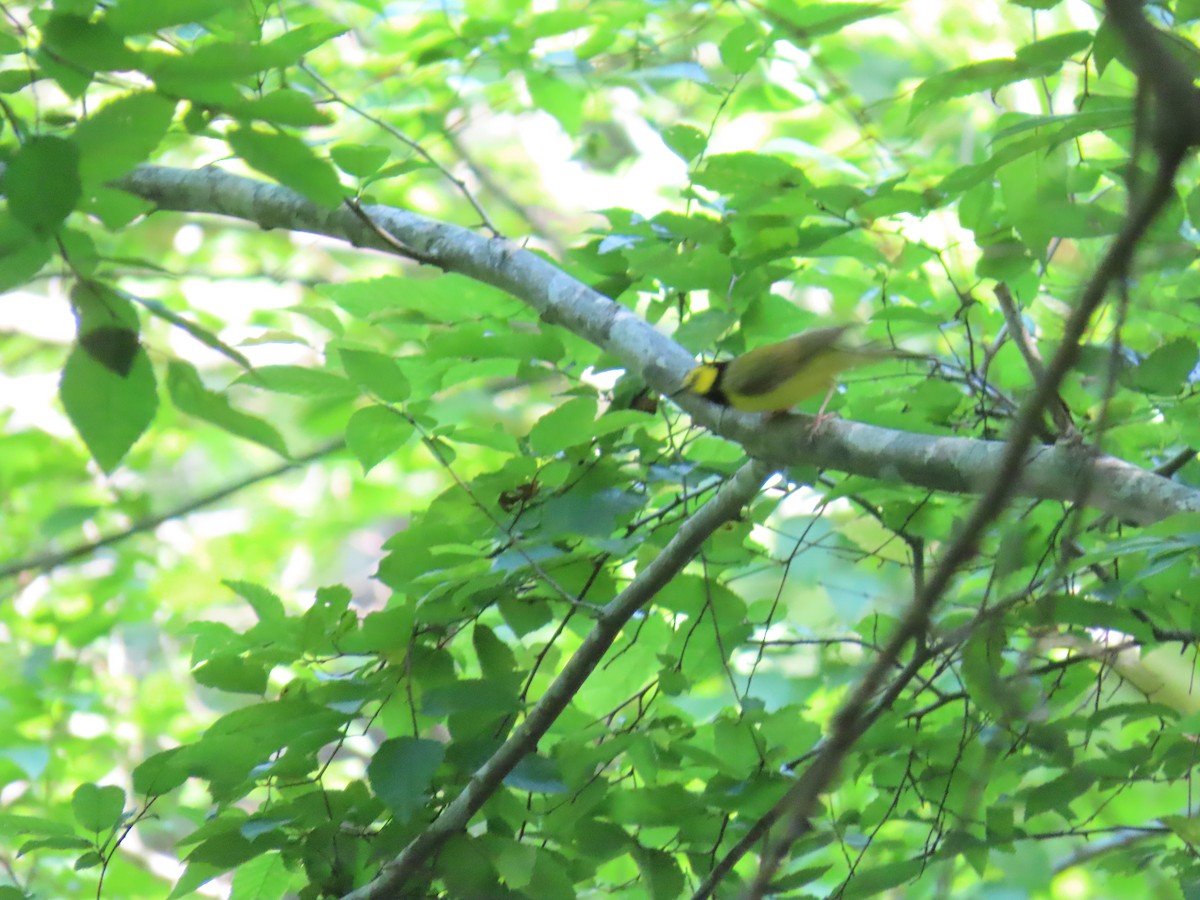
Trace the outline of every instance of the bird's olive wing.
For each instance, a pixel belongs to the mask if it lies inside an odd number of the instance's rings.
[[[768,394],[813,363],[817,357],[834,349],[848,326],[833,326],[808,331],[782,342],[755,349],[729,363],[722,384],[726,391],[750,395]]]

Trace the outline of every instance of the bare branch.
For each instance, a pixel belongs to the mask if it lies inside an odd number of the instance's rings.
[[[506,240],[485,238],[468,229],[388,206],[363,206],[367,219],[348,207],[324,208],[286,188],[208,168],[196,171],[143,165],[117,181],[114,185],[156,203],[161,209],[227,215],[260,225],[325,235],[390,254],[413,255],[447,271],[460,273],[505,290],[537,311],[544,320],[564,327],[610,353],[660,393],[672,393],[695,362],[688,352],[632,312],[567,274],[547,260]],[[764,423],[761,416],[725,410],[686,393],[675,399],[700,424],[742,445],[754,456],[781,466],[799,463],[947,492],[978,493],[993,481],[1007,453],[1003,442],[924,435],[835,420],[813,433],[811,416],[795,415]],[[1123,461],[1071,446],[1037,447],[1008,464],[1004,475],[1018,495],[1075,502],[1087,487],[1084,503],[1131,521],[1151,523],[1175,512],[1200,511],[1200,493]],[[1066,368],[1074,362],[1077,339],[1064,342],[1071,354],[1058,362]]]

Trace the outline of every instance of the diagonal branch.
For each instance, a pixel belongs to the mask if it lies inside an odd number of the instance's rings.
[[[470,819],[498,789],[520,760],[536,750],[537,744],[591,674],[627,622],[696,555],[703,543],[719,526],[740,516],[742,507],[756,495],[770,470],[764,464],[752,461],[744,464],[719,492],[683,524],[661,552],[624,591],[603,608],[590,632],[555,680],[499,749],[477,770],[464,789],[420,835],[386,866],[374,881],[344,896],[343,900],[382,900],[399,896],[400,889],[430,859],[447,839],[463,830]]]
[[[1047,403],[1054,397],[1062,379],[1074,364],[1086,326],[1106,294],[1108,287],[1128,269],[1136,243],[1170,197],[1174,170],[1161,170],[1155,190],[1135,209],[1092,278],[1066,324],[1063,341],[1034,392],[1022,406],[992,482],[943,554],[941,561],[905,613],[890,638],[833,718],[829,737],[813,761],[771,812],[786,810],[782,832],[767,849],[757,876],[745,897],[756,900],[768,895],[771,883],[793,844],[811,828],[810,821],[820,796],[828,790],[840,772],[842,761],[871,725],[871,703],[908,644],[915,641],[919,648],[934,609],[951,584],[959,568],[973,556],[985,533],[1012,498],[1026,453]]]
[[[764,852],[759,870],[745,897],[757,900],[768,895],[772,881],[796,840],[811,829],[810,821],[819,799],[837,779],[843,760],[871,724],[870,706],[907,645],[913,641],[918,657],[934,609],[952,583],[959,568],[974,555],[985,533],[1011,499],[1027,452],[1047,404],[1054,398],[1061,382],[1078,358],[1079,346],[1090,321],[1112,285],[1127,277],[1138,242],[1173,196],[1174,180],[1186,150],[1198,141],[1200,131],[1192,132],[1190,120],[1180,111],[1180,133],[1173,139],[1156,134],[1154,144],[1159,163],[1151,189],[1131,201],[1129,215],[1065,323],[1062,342],[1030,397],[1022,404],[993,480],[942,555],[939,565],[916,595],[888,641],[833,717],[829,737],[801,777],[790,787],[773,811],[786,808],[780,833]],[[1161,82],[1152,86],[1162,96],[1195,104],[1196,90],[1185,91],[1177,83],[1168,91]],[[1150,41],[1159,37],[1143,20],[1137,28],[1115,20],[1118,29],[1131,28],[1137,40],[1147,40],[1141,28],[1148,29]],[[1116,7],[1127,13],[1131,0],[1108,0],[1110,15]],[[1144,57],[1147,51],[1134,49]]]

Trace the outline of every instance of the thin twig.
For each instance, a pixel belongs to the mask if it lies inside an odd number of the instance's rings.
[[[994,292],[1004,316],[1008,335],[1022,356],[1031,375],[1036,382],[1044,377],[1044,364],[1040,353],[1025,326],[1014,298],[1004,282],[997,284]],[[1074,425],[1068,407],[1057,394],[1049,405],[1050,414],[1061,436],[1071,439],[1079,439],[1080,435]]]
[[[158,514],[141,519],[127,528],[96,540],[75,545],[62,551],[50,552],[0,565],[0,580],[30,571],[48,571],[73,560],[90,555],[98,550],[121,542],[135,535],[153,530],[166,522],[183,517],[254,485],[275,477],[341,450],[345,445],[344,440],[338,439],[322,446],[309,453],[253,475]]]
[[[501,237],[502,233],[496,228],[486,212],[464,182],[455,176],[434,157],[417,141],[409,137],[389,123],[365,111],[343,97],[305,63],[300,63],[298,67],[331,95],[336,102],[385,131],[411,149],[437,169],[464,197],[479,216],[482,224],[494,237]]]

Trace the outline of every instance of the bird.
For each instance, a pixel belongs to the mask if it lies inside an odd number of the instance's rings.
[[[798,404],[825,392],[826,396],[817,417],[819,422],[836,387],[838,376],[848,369],[891,358],[926,358],[921,355],[870,344],[856,346],[843,340],[852,325],[835,325],[808,330],[785,340],[753,349],[731,360],[699,363],[685,375],[679,393],[691,392],[715,404],[745,412],[785,413]]]

